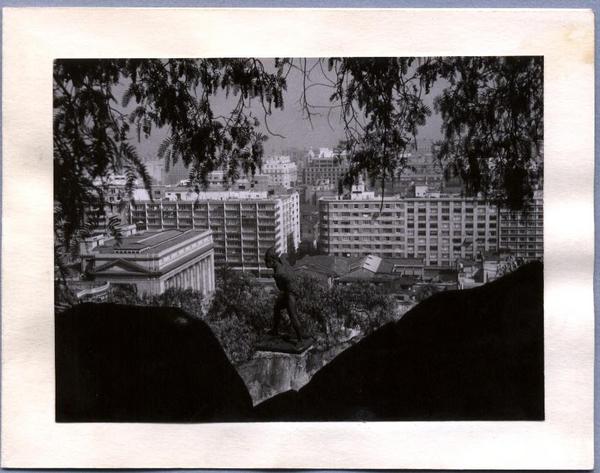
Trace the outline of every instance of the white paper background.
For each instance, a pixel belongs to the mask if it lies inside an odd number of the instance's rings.
[[[124,9],[4,9],[3,34],[3,219],[2,278],[2,466],[7,467],[100,467],[313,468],[588,469],[593,465],[593,210],[594,57],[592,12],[580,10],[360,10],[258,9],[254,10]],[[206,56],[309,57],[334,56],[521,55],[545,56],[545,307],[546,421],[542,422],[441,422],[198,424],[54,424],[54,375],[52,219],[52,59],[74,57],[202,57]]]

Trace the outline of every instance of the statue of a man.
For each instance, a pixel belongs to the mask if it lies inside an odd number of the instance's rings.
[[[270,334],[277,336],[281,319],[282,311],[286,309],[298,343],[302,342],[304,337],[299,323],[296,308],[296,299],[295,276],[292,269],[287,262],[278,255],[273,247],[270,247],[265,254],[265,263],[267,267],[273,269],[275,282],[277,287],[280,291],[275,304],[273,326]]]

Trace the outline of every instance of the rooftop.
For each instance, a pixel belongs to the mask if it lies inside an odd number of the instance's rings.
[[[384,195],[383,202],[397,202],[395,201],[410,202],[441,201],[455,201],[476,202],[481,204],[485,203],[484,199],[475,196],[469,197],[464,197],[457,193],[433,193],[420,197],[404,196],[399,194],[389,195]],[[325,203],[334,202],[353,204],[355,200],[375,202],[382,202],[382,196],[373,191],[368,191],[364,192],[354,192],[341,196],[322,196],[318,200]]]
[[[316,256],[306,256],[297,262],[294,268],[298,270],[313,271],[334,276],[341,277],[341,280],[365,280],[394,278],[402,278],[401,274],[406,267],[423,267],[424,263],[422,259],[414,258],[383,258],[373,255],[369,255],[362,257],[351,257],[320,255]]]
[[[173,187],[165,190],[165,199],[155,199],[154,203],[159,204],[205,202],[215,202],[219,201],[230,202],[250,201],[255,202],[273,202],[279,199],[284,199],[298,192],[292,189],[288,190],[281,186],[271,186],[271,190],[213,190],[209,189],[204,191],[196,192],[186,187]],[[136,203],[151,203],[150,199],[144,198],[136,199]]]
[[[124,237],[119,241],[113,239],[106,241],[103,245],[96,247],[93,251],[97,253],[134,253],[155,254],[185,241],[201,235],[211,235],[211,230],[198,230],[192,229],[186,230],[172,229],[163,231],[148,231]]]
[[[323,255],[317,255],[315,256],[305,256],[295,264],[294,269],[297,270],[305,270],[314,271],[334,276],[339,276],[346,273],[349,269],[350,264],[359,258],[351,258]]]

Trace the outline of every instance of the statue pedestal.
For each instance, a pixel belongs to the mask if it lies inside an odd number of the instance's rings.
[[[296,344],[296,339],[284,335],[284,336],[263,335],[258,340],[256,346],[256,351],[275,352],[294,354],[302,354],[309,350],[313,346],[313,342],[311,338],[305,338],[300,342]]]

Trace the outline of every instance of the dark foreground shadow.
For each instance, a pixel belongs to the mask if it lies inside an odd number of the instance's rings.
[[[208,327],[176,309],[122,306],[107,304],[84,304],[56,316],[56,421],[173,422],[303,421],[491,420],[544,420],[543,297],[543,268],[541,263],[530,263],[510,275],[476,289],[437,294],[416,307],[397,322],[388,324],[339,355],[319,372],[301,390],[282,393],[253,408],[247,389]]]
[[[229,361],[215,336],[207,325],[176,308],[141,307],[111,304],[82,304],[56,316],[56,420],[72,422],[100,421],[105,422],[176,422],[231,421],[250,418],[252,409],[251,398],[243,381]]]

